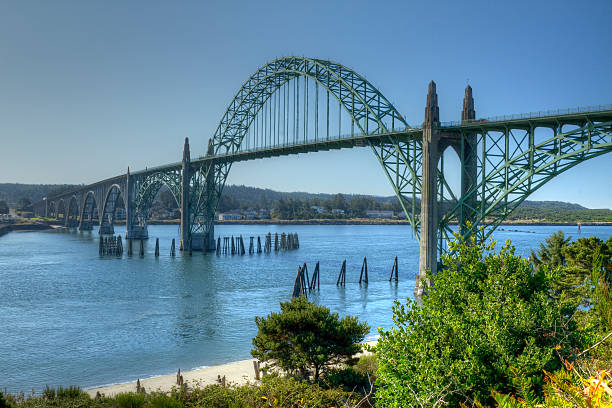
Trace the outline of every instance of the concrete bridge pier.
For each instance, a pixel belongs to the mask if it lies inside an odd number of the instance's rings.
[[[126,179],[124,199],[126,212],[126,232],[125,239],[132,239],[141,240],[148,239],[148,230],[146,225],[140,225],[137,218],[135,206],[134,178],[130,173],[129,166],[126,175]]]
[[[427,270],[434,274],[439,270],[438,249],[440,211],[438,199],[438,164],[445,149],[451,146],[457,153],[461,162],[461,184],[460,199],[462,203],[460,208],[459,219],[461,233],[465,233],[467,224],[474,219],[474,210],[477,201],[475,195],[467,196],[477,182],[477,163],[476,134],[462,134],[458,132],[443,132],[439,130],[439,110],[435,83],[431,81],[429,85],[423,130],[422,153],[421,220],[419,273],[416,280],[414,292],[415,296],[422,296],[430,284],[427,278]],[[467,85],[465,92],[462,114],[462,121],[475,119],[475,113],[471,87]]]
[[[181,191],[181,216],[179,249],[182,250],[187,251],[191,248],[192,250],[197,248],[196,246],[202,239],[196,236],[196,241],[192,247],[191,227],[190,200],[190,190],[191,168],[189,142],[189,140],[186,136],[185,140],[182,164]]]
[[[439,125],[439,110],[437,100],[436,85],[432,80],[428,87],[427,104],[425,110],[425,120],[423,124],[422,157],[421,215],[420,246],[419,273],[416,280],[414,292],[415,296],[422,296],[429,283],[427,279],[427,271],[436,272],[438,260],[437,253],[437,236],[439,219],[437,197],[437,186],[438,162],[440,158],[440,132],[433,128]]]

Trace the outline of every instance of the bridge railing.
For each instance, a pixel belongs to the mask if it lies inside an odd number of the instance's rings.
[[[565,109],[549,110],[526,113],[506,115],[460,121],[441,122],[440,127],[453,127],[468,124],[487,122],[498,122],[514,120],[543,118],[547,117],[567,115],[586,113],[593,113],[612,110],[612,104],[607,104],[603,105],[598,105]]]

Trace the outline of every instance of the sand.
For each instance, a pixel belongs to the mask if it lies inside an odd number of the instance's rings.
[[[236,384],[240,385],[250,382],[256,382],[254,364],[255,359],[248,359],[225,364],[206,367],[198,369],[181,372],[183,376],[184,381],[188,386],[218,384],[218,376],[226,376],[226,384]],[[176,383],[177,373],[175,373],[144,379],[140,379],[141,386],[145,388],[146,392],[157,391],[169,392]],[[98,392],[107,396],[113,396],[120,393],[129,392],[136,392],[136,387],[137,381],[123,383],[86,389],[90,396],[94,397]],[[365,343],[374,346],[376,341]]]
[[[255,372],[253,362],[256,359],[249,359],[221,365],[212,366],[188,371],[181,371],[184,381],[189,386],[193,386],[198,380],[201,385],[218,384],[217,376],[226,377],[226,383],[241,384],[255,381]],[[147,392],[156,391],[162,391],[166,392],[170,391],[173,386],[176,386],[176,373],[165,375],[144,379],[140,379],[141,386],[143,386]],[[135,392],[137,381],[92,388],[85,390],[93,397],[99,392],[107,396],[112,396],[119,393],[130,392]]]

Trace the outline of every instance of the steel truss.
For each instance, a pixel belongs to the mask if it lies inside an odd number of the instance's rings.
[[[244,138],[256,117],[270,97],[291,80],[300,77],[314,81],[327,92],[327,102],[330,94],[351,118],[352,125],[363,135],[378,135],[392,133],[397,126],[403,130],[409,127],[401,115],[389,101],[371,84],[363,77],[343,65],[329,61],[299,57],[288,57],[275,60],[261,68],[246,81],[229,105],[218,126],[208,150],[208,156],[225,156],[235,154],[241,151]],[[403,140],[398,137],[388,136],[385,141],[367,142],[382,165],[416,233],[419,219],[416,209],[416,195],[420,193],[420,144],[417,139]],[[206,230],[208,232],[226,180],[233,162],[229,160],[220,163],[208,164],[197,169],[197,193],[207,196],[204,206],[199,199],[196,214],[207,220]],[[325,126],[327,130],[325,138],[329,139],[330,118],[329,111],[328,101]],[[308,105],[306,81],[303,102]],[[305,108],[303,121],[307,120],[308,112]],[[294,136],[293,145],[300,141]],[[318,91],[315,104],[318,108]],[[320,116],[317,111],[315,121]]]
[[[586,160],[612,151],[612,121],[598,122],[586,117],[582,120],[557,118],[554,123],[543,125],[531,123],[526,126],[514,126],[510,123],[501,123],[497,126],[485,125],[479,130],[461,130],[461,138],[466,145],[471,143],[473,148],[479,152],[477,158],[476,181],[463,197],[454,197],[445,203],[451,208],[441,217],[440,230],[446,241],[452,237],[450,224],[458,222],[465,227],[460,232],[463,237],[474,235],[478,241],[485,241],[501,222],[532,193],[554,177]],[[542,137],[542,133],[552,133],[551,137]],[[465,220],[470,220],[471,225],[466,226]]]

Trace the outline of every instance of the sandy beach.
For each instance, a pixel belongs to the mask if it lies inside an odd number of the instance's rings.
[[[226,383],[242,384],[255,381],[255,372],[253,363],[256,359],[249,359],[225,364],[212,366],[188,371],[181,371],[185,384],[192,385],[198,382],[202,385],[217,384],[218,375],[226,377]],[[160,391],[169,392],[176,383],[177,374],[171,374],[144,379],[140,379],[141,384],[147,392],[156,391]],[[129,392],[135,392],[137,381],[123,383],[93,388],[85,390],[93,397],[99,392],[108,396],[112,396],[120,393]]]
[[[236,384],[240,385],[250,382],[256,382],[254,364],[255,359],[248,359],[220,365],[211,366],[187,371],[181,371],[185,383],[189,386],[197,384],[202,385],[218,384],[218,376],[222,377],[226,376],[226,384]],[[173,373],[150,378],[140,379],[141,386],[145,388],[146,392],[157,391],[169,392],[176,384],[177,374]],[[86,389],[90,396],[94,397],[98,392],[107,396],[112,396],[120,393],[131,392],[136,392],[136,387],[137,381],[123,383]],[[372,346],[376,345],[376,341],[364,343]],[[361,354],[369,353],[365,351]]]

